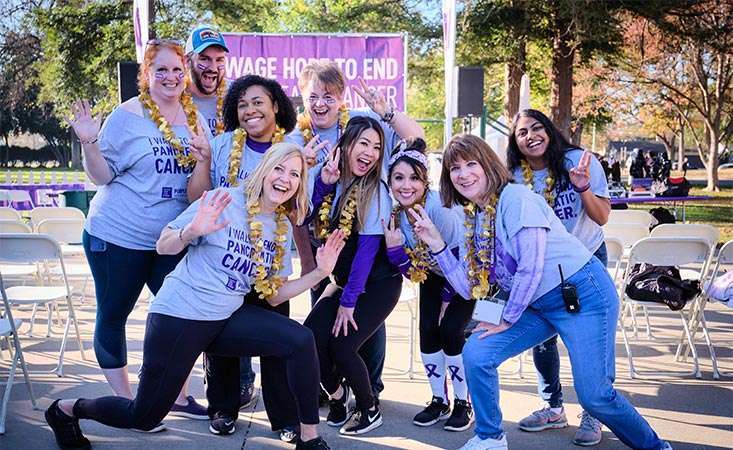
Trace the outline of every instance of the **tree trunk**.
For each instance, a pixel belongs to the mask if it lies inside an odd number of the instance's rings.
[[[83,170],[81,150],[81,146],[78,140],[71,138],[71,168],[75,170]]]
[[[684,163],[685,154],[684,133],[684,123],[680,123],[679,141],[678,146],[678,170],[682,170],[682,167]]]
[[[521,80],[522,76],[526,71],[526,42],[522,38],[517,44],[517,49],[511,60],[506,64],[505,71],[505,91],[506,93],[503,107],[506,124],[510,125],[519,108],[519,100],[521,85]]]
[[[567,21],[556,15],[554,29],[556,30],[553,39],[553,46],[551,80],[551,118],[556,127],[567,137],[571,137],[571,128],[573,89],[573,73],[574,49],[572,45],[572,36],[569,29],[570,25]]]
[[[718,164],[718,157],[719,137],[717,133],[709,133],[709,143],[708,160],[706,166],[707,182],[706,191],[719,191]]]

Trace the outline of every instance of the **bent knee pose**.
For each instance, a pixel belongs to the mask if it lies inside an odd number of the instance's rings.
[[[389,260],[408,278],[420,285],[420,347],[422,360],[432,392],[432,399],[425,408],[414,417],[413,423],[419,426],[429,426],[447,418],[444,428],[449,431],[464,431],[473,423],[473,413],[468,398],[468,391],[461,352],[465,343],[464,330],[471,316],[474,302],[464,300],[457,296],[445,278],[423,242],[416,238],[412,229],[413,217],[406,212],[418,205],[423,206],[452,251],[457,251],[461,239],[460,218],[456,209],[443,208],[437,192],[428,189],[428,163],[423,139],[418,139],[394,150],[389,160],[388,178],[392,194],[398,203],[393,212],[392,222],[384,227]],[[447,393],[449,377],[453,388],[454,400],[452,414]]]
[[[151,307],[147,322],[138,396],[133,399],[106,397],[93,399],[56,400],[46,412],[46,418],[61,448],[90,448],[79,427],[78,419],[90,419],[113,427],[151,429],[167,413],[193,365],[201,352],[231,357],[252,356],[272,356],[284,359],[289,387],[294,393],[302,434],[296,448],[328,449],[327,445],[318,436],[318,372],[316,348],[310,330],[279,314],[243,302],[243,296],[258,295],[274,306],[310,288],[330,273],[343,246],[343,236],[338,230],[330,236],[317,255],[318,268],[304,277],[286,282],[291,270],[289,250],[293,235],[287,217],[290,212],[302,221],[308,205],[305,187],[306,167],[299,147],[281,143],[268,153],[244,189],[219,189],[213,193],[205,193],[165,229],[157,243],[158,252],[174,255],[189,246],[189,252],[166,279]]]
[[[592,154],[572,145],[542,112],[530,109],[519,112],[513,122],[507,149],[508,168],[514,174],[514,179],[523,183],[536,193],[543,196],[567,230],[581,241],[605,266],[607,262],[607,255],[601,226],[607,222],[610,211],[610,204],[607,181],[602,166]],[[525,431],[539,431],[567,426],[560,380],[560,362],[556,335],[545,342],[533,348],[533,358],[538,376],[538,392],[548,405],[519,421],[519,428]],[[583,410],[579,428],[574,439],[575,444],[585,446],[598,445],[602,436],[600,422]]]
[[[176,265],[184,254],[160,255],[155,249],[155,243],[163,227],[186,208],[186,177],[191,173],[193,160],[189,152],[209,149],[209,128],[185,91],[186,81],[183,48],[173,41],[151,41],[146,50],[138,78],[140,94],[115,108],[101,128],[98,118],[91,116],[88,102],[76,102],[72,108],[75,117],[70,123],[83,144],[85,172],[92,182],[99,186],[84,226],[83,242],[94,280],[97,299],[97,311],[94,336],[94,349],[99,364],[110,386],[116,395],[129,399],[133,397],[128,376],[125,325],[145,284],[156,295],[165,277]],[[185,386],[176,400],[175,412],[197,419],[207,419],[206,409],[187,396]]]
[[[429,246],[444,274],[456,291],[465,298],[484,299],[494,281],[509,294],[498,324],[480,322],[464,347],[463,357],[476,415],[475,435],[461,449],[507,449],[499,401],[498,365],[558,333],[567,347],[580,404],[591,414],[607,426],[628,446],[635,449],[659,450],[672,447],[662,441],[635,409],[613,386],[615,375],[615,335],[618,312],[618,299],[615,287],[604,266],[573,236],[568,232],[544,200],[522,185],[509,183],[511,175],[488,145],[477,136],[459,135],[450,140],[445,150],[441,178],[441,196],[445,205],[462,204],[465,212],[465,240],[458,259],[451,253],[424,209],[418,206],[413,230]],[[580,306],[577,312],[568,312],[562,295],[560,266],[563,272],[565,282],[575,287]]]
[[[358,350],[383,324],[399,298],[402,280],[396,268],[387,259],[381,220],[390,220],[391,202],[387,188],[380,178],[380,169],[383,157],[383,136],[377,120],[366,117],[357,117],[350,120],[332,155],[315,180],[313,207],[318,219],[316,229],[317,236],[323,236],[333,229],[340,229],[349,237],[334,270],[333,284],[328,285],[304,323],[313,331],[319,355],[322,386],[331,397],[327,423],[332,426],[344,426],[339,430],[343,434],[359,434],[367,432],[383,424],[381,414],[375,402],[366,365]],[[347,408],[351,389],[354,393],[358,412],[349,424]]]

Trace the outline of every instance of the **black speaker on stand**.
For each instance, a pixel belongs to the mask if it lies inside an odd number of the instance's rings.
[[[129,99],[138,95],[139,93],[137,83],[138,63],[130,61],[122,61],[118,63],[118,82],[119,102],[122,103]]]
[[[483,113],[483,107],[484,71],[482,67],[456,67],[457,96],[456,109],[457,116],[464,119],[463,132],[470,132],[472,127],[472,117],[480,117]]]

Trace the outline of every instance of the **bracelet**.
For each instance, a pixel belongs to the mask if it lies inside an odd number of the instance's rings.
[[[436,252],[430,251],[428,252],[432,255],[435,256],[445,251],[448,246],[447,242],[446,244],[445,242],[443,248]]]
[[[395,114],[395,110],[394,106],[390,105],[389,108],[382,117],[381,117],[383,121],[389,124],[394,120]]]
[[[179,240],[185,244],[189,243],[183,239],[183,233],[185,226],[179,229],[179,231],[178,236]]]
[[[579,188],[574,185],[573,186],[573,190],[578,193],[582,193],[586,191],[590,188],[590,183],[589,183],[584,186],[585,187]]]
[[[80,143],[83,145],[88,145],[96,143],[98,140],[98,136],[96,136],[91,140],[86,140],[88,141],[82,140],[80,138]]]

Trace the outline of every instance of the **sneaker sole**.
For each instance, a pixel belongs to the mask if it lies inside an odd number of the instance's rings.
[[[354,431],[347,431],[344,429],[339,430],[339,433],[343,435],[359,435],[364,434],[377,428],[383,425],[382,416],[380,418],[368,426],[362,429]]]
[[[437,423],[442,420],[444,420],[449,417],[450,417],[450,412],[446,412],[446,413],[440,415],[439,417],[432,421],[428,422],[420,422],[413,420],[413,424],[417,426],[424,427],[428,427]]]
[[[167,428],[165,424],[160,424],[158,425],[157,425],[153,428],[149,430],[145,430],[132,428],[129,430],[140,433],[145,433],[150,434],[162,432],[166,430]]]
[[[226,436],[224,435],[229,435],[233,434],[236,430],[236,426],[232,426],[231,430],[229,432],[225,432],[217,430],[210,425],[209,430],[212,434],[217,435]]]
[[[342,421],[340,422],[326,421],[326,424],[332,427],[339,427],[343,425],[350,419],[352,414],[348,413],[347,414],[346,418]]]
[[[208,415],[209,414],[203,415],[199,415],[182,411],[170,411],[167,415],[173,416],[182,417],[194,420],[208,420],[210,419]]]
[[[523,431],[530,432],[537,432],[546,430],[551,429],[560,429],[564,428],[568,426],[568,422],[566,421],[564,422],[557,422],[536,427],[530,427],[519,425],[519,429]]]
[[[63,446],[56,441],[56,443],[59,447],[62,450],[91,450],[91,444],[88,444],[84,446],[80,447],[73,447]],[[44,413],[44,418],[54,434],[54,440],[55,438],[55,433],[50,423],[51,419],[49,417],[49,410],[47,409]]]
[[[258,396],[257,395],[253,395],[253,396],[250,400],[250,401],[244,404],[240,405],[239,410],[242,410],[247,408],[253,405],[258,398]]]
[[[579,441],[573,440],[573,444],[579,446],[586,447],[598,445],[601,442],[602,438],[600,438],[596,441]]]
[[[473,417],[472,417],[467,424],[464,425],[460,427],[446,425],[443,427],[445,431],[458,432],[464,431],[470,428],[474,421]]]

